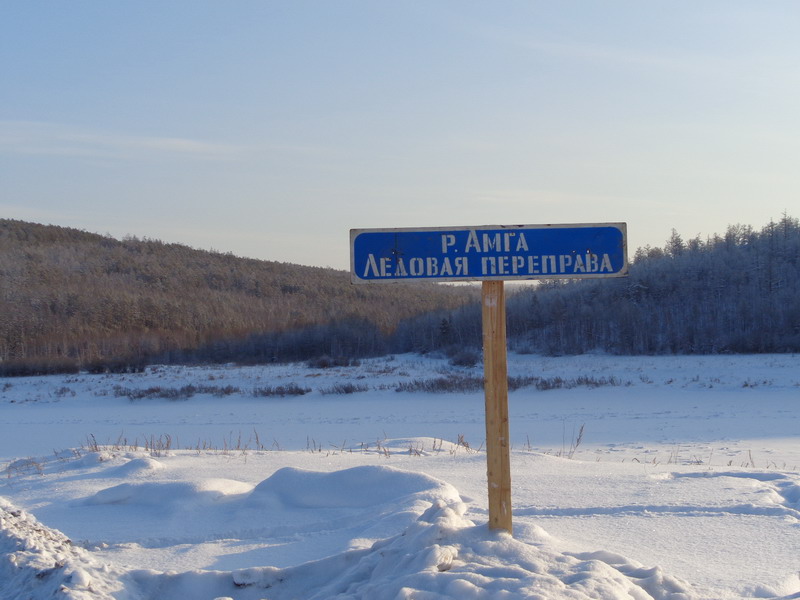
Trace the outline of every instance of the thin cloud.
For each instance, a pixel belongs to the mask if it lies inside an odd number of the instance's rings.
[[[570,41],[558,41],[535,39],[504,31],[492,30],[484,26],[481,34],[495,42],[514,46],[518,48],[559,58],[589,64],[626,68],[630,67],[700,77],[734,71],[737,64],[735,60],[725,57],[691,54],[676,50],[657,53],[647,52],[639,48],[617,47],[605,44]]]
[[[587,65],[626,69],[638,69],[682,76],[701,77],[717,77],[726,73],[737,74],[749,68],[763,67],[765,61],[780,58],[769,55],[764,59],[742,55],[737,57],[688,51],[680,47],[647,50],[645,46],[627,46],[619,42],[593,42],[561,36],[556,33],[525,29],[519,26],[503,26],[468,16],[462,11],[439,11],[439,19],[466,35],[501,47],[506,46],[545,57]]]
[[[0,121],[0,152],[5,154],[122,159],[162,158],[166,156],[208,160],[229,160],[242,153],[244,148],[235,145],[176,137],[144,136],[98,131],[89,131],[66,125],[27,121]]]

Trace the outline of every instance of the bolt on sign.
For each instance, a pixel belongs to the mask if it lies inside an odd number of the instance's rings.
[[[597,278],[626,276],[628,272],[627,249],[627,230],[625,222],[596,224],[521,225],[500,226],[368,229],[351,229],[351,283],[370,283],[482,281],[482,304],[488,498],[490,528],[512,532],[509,440],[506,323],[504,281],[564,278]]]

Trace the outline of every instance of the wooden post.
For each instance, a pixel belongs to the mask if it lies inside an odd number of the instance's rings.
[[[512,532],[511,491],[509,440],[506,319],[504,281],[482,281],[482,309],[485,401],[486,405],[486,437],[489,521],[489,528]]]

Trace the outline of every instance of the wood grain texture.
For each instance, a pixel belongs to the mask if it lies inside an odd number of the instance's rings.
[[[486,420],[487,468],[489,511],[489,528],[512,532],[511,487],[509,441],[506,319],[504,281],[485,281],[482,285],[482,309]]]

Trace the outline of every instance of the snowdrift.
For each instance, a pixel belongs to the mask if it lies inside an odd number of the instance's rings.
[[[688,585],[653,568],[648,569],[613,553],[569,554],[550,548],[545,531],[533,531],[540,541],[534,544],[517,541],[505,532],[494,532],[465,518],[466,507],[453,487],[425,475],[381,467],[359,467],[331,473],[318,473],[286,468],[279,471],[247,493],[217,480],[197,485],[153,484],[123,484],[100,491],[85,502],[91,506],[109,503],[121,508],[141,503],[160,506],[226,503],[231,510],[228,491],[232,489],[243,511],[252,503],[271,509],[270,520],[277,522],[296,520],[296,512],[312,508],[324,511],[355,507],[370,515],[389,503],[394,514],[407,514],[409,506],[429,506],[397,535],[373,543],[369,548],[347,551],[290,568],[256,567],[229,572],[215,571],[160,572],[148,569],[126,569],[105,563],[55,530],[41,525],[31,515],[2,500],[0,549],[5,557],[0,572],[3,582],[2,598],[38,600],[57,596],[73,599],[183,600],[189,598],[232,598],[236,600],[343,599],[363,600],[503,598],[636,599],[687,600],[695,597]],[[324,520],[315,526],[326,527]]]
[[[67,598],[124,600],[368,598],[469,599],[654,598],[720,600],[800,598],[800,461],[797,356],[633,357],[590,356],[553,358],[510,355],[510,375],[531,383],[510,396],[514,536],[487,530],[483,393],[457,387],[436,394],[422,381],[475,379],[478,369],[455,367],[442,358],[407,355],[363,361],[361,365],[323,369],[306,365],[157,367],[138,374],[33,377],[4,381],[0,387],[0,600]],[[260,396],[251,390],[285,389],[293,384],[312,390],[300,397]],[[177,400],[170,392],[187,386],[204,391]],[[163,396],[140,394],[135,390],[163,390]]]

